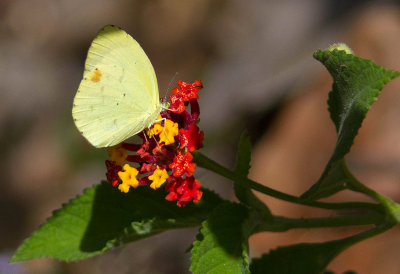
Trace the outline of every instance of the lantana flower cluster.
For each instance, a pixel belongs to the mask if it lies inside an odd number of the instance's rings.
[[[177,82],[178,87],[174,88],[169,98],[169,108],[161,112],[155,124],[138,134],[142,141],[141,144],[123,143],[108,149],[110,160],[106,160],[107,174],[107,180],[122,192],[126,193],[139,186],[148,186],[155,190],[165,185],[165,189],[168,193],[166,199],[170,201],[177,201],[178,207],[183,206],[190,201],[197,202],[201,199],[202,194],[200,182],[192,176],[197,166],[193,161],[192,152],[201,148],[204,134],[196,124],[200,114],[197,92],[203,87],[200,79],[191,84],[181,81]]]

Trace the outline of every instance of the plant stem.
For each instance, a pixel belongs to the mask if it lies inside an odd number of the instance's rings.
[[[384,215],[377,213],[367,213],[363,214],[351,215],[328,217],[322,218],[302,218],[298,219],[294,218],[288,218],[280,216],[273,216],[272,220],[269,220],[265,222],[258,224],[256,229],[251,233],[256,233],[264,231],[281,232],[296,228],[316,228],[339,227],[352,226],[369,225],[381,223],[384,221]]]
[[[262,193],[278,199],[293,203],[314,207],[326,209],[369,209],[378,211],[382,211],[381,205],[377,203],[359,202],[352,202],[332,203],[312,201],[304,201],[298,197],[281,192],[258,183],[247,178],[243,182],[249,185],[253,189]],[[192,153],[195,158],[195,162],[201,167],[211,171],[233,181],[235,180],[235,176],[234,172],[226,168],[212,160],[203,154],[199,152],[194,152]]]
[[[358,181],[352,174],[348,169],[347,166],[343,166],[343,170],[346,174],[349,180],[348,183],[348,188],[354,191],[362,193],[380,202],[393,221],[396,223],[400,222],[400,206],[388,197],[377,192]]]

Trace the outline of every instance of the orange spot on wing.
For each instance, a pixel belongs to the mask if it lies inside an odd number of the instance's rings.
[[[96,68],[92,73],[90,77],[90,80],[94,82],[99,82],[101,79],[102,73]]]

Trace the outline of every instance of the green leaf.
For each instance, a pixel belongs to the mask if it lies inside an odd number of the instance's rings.
[[[249,172],[251,160],[251,146],[250,139],[246,131],[241,134],[241,135],[238,148],[235,170],[236,175],[242,177],[242,178],[246,178]]]
[[[261,218],[271,218],[271,213],[267,206],[255,196],[250,187],[246,182],[247,176],[249,172],[251,165],[251,145],[249,137],[247,132],[243,132],[240,138],[238,149],[237,156],[236,164],[234,172],[235,173],[234,188],[235,194],[240,202],[248,206],[256,209],[258,213],[262,216]]]
[[[264,254],[261,258],[253,259],[252,260],[250,268],[252,274],[259,274],[264,273],[275,274],[288,273],[305,274],[322,273],[329,263],[331,261],[341,252],[354,244],[388,230],[392,226],[384,225],[385,226],[375,227],[369,230],[363,232],[343,239],[320,243],[302,243],[283,247],[279,247],[275,250],[271,250],[268,254]]]
[[[348,246],[338,242],[328,242],[326,243],[304,243],[283,247],[279,247],[262,256],[261,258],[253,259],[250,268],[252,274],[265,273],[275,274],[286,273],[308,274],[317,273],[322,273],[330,261]]]
[[[43,257],[49,257],[67,261],[78,260],[100,254],[119,245],[144,238],[171,229],[199,226],[214,208],[221,203],[222,199],[213,192],[203,189],[203,198],[196,204],[189,204],[179,209],[175,203],[165,200],[166,192],[162,189],[155,191],[146,187],[140,187],[125,194],[112,187],[107,181],[85,190],[83,194],[72,200],[60,209],[54,212],[52,216],[19,247],[11,259],[11,262],[21,261]]]
[[[342,159],[334,162],[330,161],[318,181],[305,193],[300,197],[306,200],[311,200],[318,199],[323,197],[327,197],[339,191],[346,189],[346,183],[349,183],[351,179],[349,176],[347,167],[344,159]]]
[[[332,51],[326,50],[325,51],[319,50],[314,53],[314,58],[320,61],[328,70],[332,76],[334,81],[332,86],[332,90],[329,94],[328,104],[331,118],[335,125],[338,136],[334,151],[323,173],[318,181],[306,192],[302,195],[302,199],[313,200],[329,196],[345,188],[350,181],[348,177],[347,168],[343,158],[349,151],[365,117],[373,102],[375,102],[383,87],[392,79],[400,75],[399,72],[388,70],[375,64],[370,60],[366,60],[336,49]],[[330,176],[336,177],[336,180],[331,180]]]
[[[249,273],[249,267],[247,251],[248,247],[246,235],[249,233],[244,229],[249,211],[243,205],[228,202],[221,205],[214,210],[207,221],[204,221],[201,229],[196,241],[194,242],[192,250],[192,265],[190,269],[194,274],[205,273],[211,274],[212,273],[218,274],[227,273]]]

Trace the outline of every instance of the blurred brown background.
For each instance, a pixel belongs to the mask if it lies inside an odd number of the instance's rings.
[[[44,259],[9,265],[8,260],[18,245],[51,215],[52,211],[88,187],[104,179],[106,154],[86,143],[75,128],[71,116],[72,101],[81,78],[87,50],[97,31],[107,24],[119,25],[139,41],[151,60],[156,71],[161,94],[167,92],[168,84],[177,71],[177,78],[188,82],[201,78],[205,87],[200,93],[201,127],[206,132],[204,153],[228,166],[233,165],[237,139],[244,128],[248,128],[254,144],[252,178],[274,188],[298,195],[305,191],[319,176],[334,146],[335,134],[325,103],[332,81],[321,65],[312,59],[313,51],[339,41],[346,42],[358,55],[390,68],[400,70],[400,6],[394,1],[294,1],[273,1],[251,0],[218,1],[204,0],[186,1],[68,0],[55,1],[47,0],[2,0],[0,4],[0,147],[1,196],[0,201],[0,273],[188,273],[190,255],[184,253],[194,239],[198,229],[170,232],[119,248],[105,255],[70,264]],[[400,126],[398,122],[400,107],[399,79],[389,84],[371,110],[347,159],[351,168],[360,180],[399,202]],[[400,273],[400,264],[397,259],[400,242],[399,228],[353,247],[333,261],[329,268],[338,273],[351,269],[361,273]],[[351,229],[297,230],[282,234],[264,233],[251,238],[251,254],[256,257],[281,244],[335,239],[357,232]],[[274,213],[295,217],[324,216],[335,213],[293,206],[263,196]],[[200,169],[197,176],[204,185],[216,190],[225,198],[232,198],[231,183]],[[332,199],[354,199],[350,194],[344,193]]]

